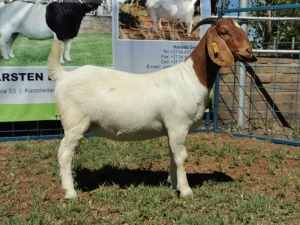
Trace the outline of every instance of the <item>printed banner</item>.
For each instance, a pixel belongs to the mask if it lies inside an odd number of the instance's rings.
[[[0,122],[34,121],[41,120],[58,120],[58,114],[54,94],[54,83],[48,77],[48,71],[46,67],[0,67]],[[68,71],[73,69],[76,67],[64,67]]]
[[[178,24],[173,20],[170,21],[162,19],[161,24],[161,28],[156,31],[151,17],[144,11],[145,16],[141,16],[139,24],[135,25],[123,15],[127,15],[128,5],[121,0],[119,0],[114,9],[114,22],[113,26],[114,42],[114,68],[124,71],[142,74],[153,72],[159,70],[176,65],[185,59],[192,52],[199,42],[199,31],[196,31],[188,36],[186,23]],[[195,1],[184,1],[180,4],[179,1],[165,1],[166,6],[162,5],[161,7],[166,7],[168,10],[168,4],[175,2],[179,5],[174,5],[173,11],[169,13],[171,14],[176,11],[184,11],[188,9],[196,9]],[[200,15],[193,17],[194,24],[200,20]],[[132,13],[135,14],[136,9],[132,5]],[[141,4],[145,1],[138,1]],[[143,8],[143,5],[138,6]]]
[[[54,83],[48,79],[47,68],[43,67],[2,67],[0,74],[0,106],[1,110],[0,117],[1,122],[21,121],[40,120],[50,120],[57,119],[56,105],[54,95]]]
[[[185,59],[194,50],[198,43],[202,32],[204,32],[199,29],[189,34],[189,27],[179,19],[175,21],[162,19],[161,24],[155,29],[154,18],[151,18],[144,7],[145,1],[138,1],[140,5],[128,4],[128,1],[120,0],[112,0],[113,10],[112,27],[113,37],[112,41],[113,45],[113,65],[114,69],[135,73],[143,74],[152,72],[176,65]],[[38,67],[29,65],[16,67],[9,67],[9,61],[14,59],[7,59],[1,62],[0,73],[0,122],[26,121],[47,120],[54,120],[58,119],[58,115],[54,95],[54,83],[48,79],[47,66]],[[92,34],[88,33],[82,34],[78,37],[74,38],[75,46],[84,45],[84,49],[78,49],[75,57],[79,56],[83,53],[87,53],[85,59],[102,59],[103,43],[97,37],[95,32]],[[181,12],[187,9],[193,9],[193,15],[192,22],[194,25],[203,18],[200,17],[200,9],[199,5],[194,5],[195,1],[192,0],[180,2],[175,11]],[[201,1],[203,16],[210,16],[210,1]],[[31,59],[33,53],[30,51],[22,51],[19,46],[17,59],[21,55],[27,59]],[[128,18],[139,14],[138,24],[134,24],[133,20]],[[51,40],[49,40],[46,51],[49,51]],[[46,65],[45,57],[42,58],[45,62],[36,65]],[[75,65],[67,69],[73,69],[77,66]]]
[[[48,77],[47,68],[43,67],[2,67],[0,75],[0,104],[27,104],[50,103],[55,103],[54,94],[54,84]]]

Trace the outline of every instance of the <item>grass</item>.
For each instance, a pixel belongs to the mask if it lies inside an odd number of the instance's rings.
[[[14,142],[0,143],[0,224],[299,224],[300,220],[299,212],[300,208],[300,151],[299,147],[284,146],[250,139],[244,139],[207,133],[188,136],[187,146],[189,154],[186,164],[189,182],[194,192],[194,199],[180,199],[175,190],[171,190],[166,182],[169,161],[167,142],[166,138],[155,139],[141,142],[127,142],[121,143],[95,137],[84,139],[73,160],[73,169],[79,197],[78,201],[68,201],[62,200],[63,194],[58,173],[58,166],[56,157],[59,140]],[[274,173],[268,171],[272,166]],[[252,157],[256,160],[245,160]]]
[[[71,53],[70,53],[72,61],[64,63],[64,66],[79,66],[89,64],[101,66],[112,67],[112,34],[79,34],[72,42]],[[0,66],[43,66],[47,66],[47,58],[51,49],[52,39],[42,40],[30,40],[23,36],[19,36],[14,44],[14,53],[15,57],[8,60],[0,59]]]

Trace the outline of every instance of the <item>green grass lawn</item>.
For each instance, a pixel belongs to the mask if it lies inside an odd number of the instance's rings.
[[[170,189],[165,181],[168,173],[169,163],[167,144],[167,138],[156,139],[140,142],[127,142],[121,143],[95,137],[84,139],[81,146],[73,160],[73,170],[79,197],[78,201],[67,201],[63,199],[56,156],[59,140],[14,142],[0,143],[0,224],[82,224],[86,225],[93,224],[218,224],[300,224],[300,148],[280,145],[249,139],[238,138],[226,135],[219,135],[208,133],[202,133],[189,136],[187,146],[189,154],[186,164],[186,168],[190,184],[194,192],[194,199],[181,199],[174,190]]]
[[[112,54],[112,34],[79,34],[72,42],[71,53],[72,62],[65,62],[63,66],[79,66],[89,64],[108,67],[112,67],[113,63]],[[14,44],[14,53],[15,57],[8,60],[0,59],[0,66],[47,66],[47,58],[50,52],[51,46],[53,39],[41,40],[30,40],[23,36],[19,36]]]

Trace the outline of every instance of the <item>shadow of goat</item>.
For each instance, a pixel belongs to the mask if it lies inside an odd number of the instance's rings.
[[[167,183],[168,172],[162,171],[150,171],[139,169],[122,169],[114,167],[108,165],[98,170],[90,170],[85,168],[76,170],[75,173],[75,180],[77,184],[77,188],[85,192],[91,191],[96,189],[102,185],[111,186],[109,185],[117,184],[121,188],[125,189],[131,186],[137,186],[141,184],[148,186],[152,186],[169,185],[168,181]],[[202,185],[205,181],[212,180],[218,182],[232,182],[233,180],[231,177],[221,172],[214,171],[214,172],[210,174],[198,173],[191,174],[187,174],[188,180],[191,187],[198,187]]]

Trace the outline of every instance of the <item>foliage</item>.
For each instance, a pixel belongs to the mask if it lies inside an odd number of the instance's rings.
[[[251,25],[255,28],[250,30],[250,36],[254,36],[256,48],[271,49],[296,49],[296,50],[300,49],[300,21],[281,21],[277,20],[275,21],[260,21],[252,22]],[[267,11],[261,11],[261,10],[248,13],[250,16],[267,17],[287,17],[300,18],[300,8],[296,9],[291,7],[291,9],[286,9]],[[269,6],[276,5],[297,4],[300,2],[297,0],[249,0],[249,6],[252,7]],[[238,1],[226,0],[222,0],[222,8],[226,8],[230,7],[233,8],[238,7]],[[294,47],[292,47],[292,43],[294,43]],[[234,6],[233,2],[236,3]]]
[[[293,38],[296,43],[294,49],[300,49],[300,32],[299,34],[300,26],[300,21],[278,21],[280,20],[272,22],[266,21],[261,22],[258,26],[258,30],[259,34],[263,39],[264,44],[263,44],[265,48],[269,48],[274,42],[277,45],[272,48],[285,49],[291,49]],[[300,17],[300,8],[296,9],[291,7],[291,9],[285,9],[269,11],[256,11],[253,16],[272,17]],[[262,1],[258,0],[253,0],[253,5],[256,6],[284,5],[289,4],[296,4],[299,2],[296,0],[266,0]]]

